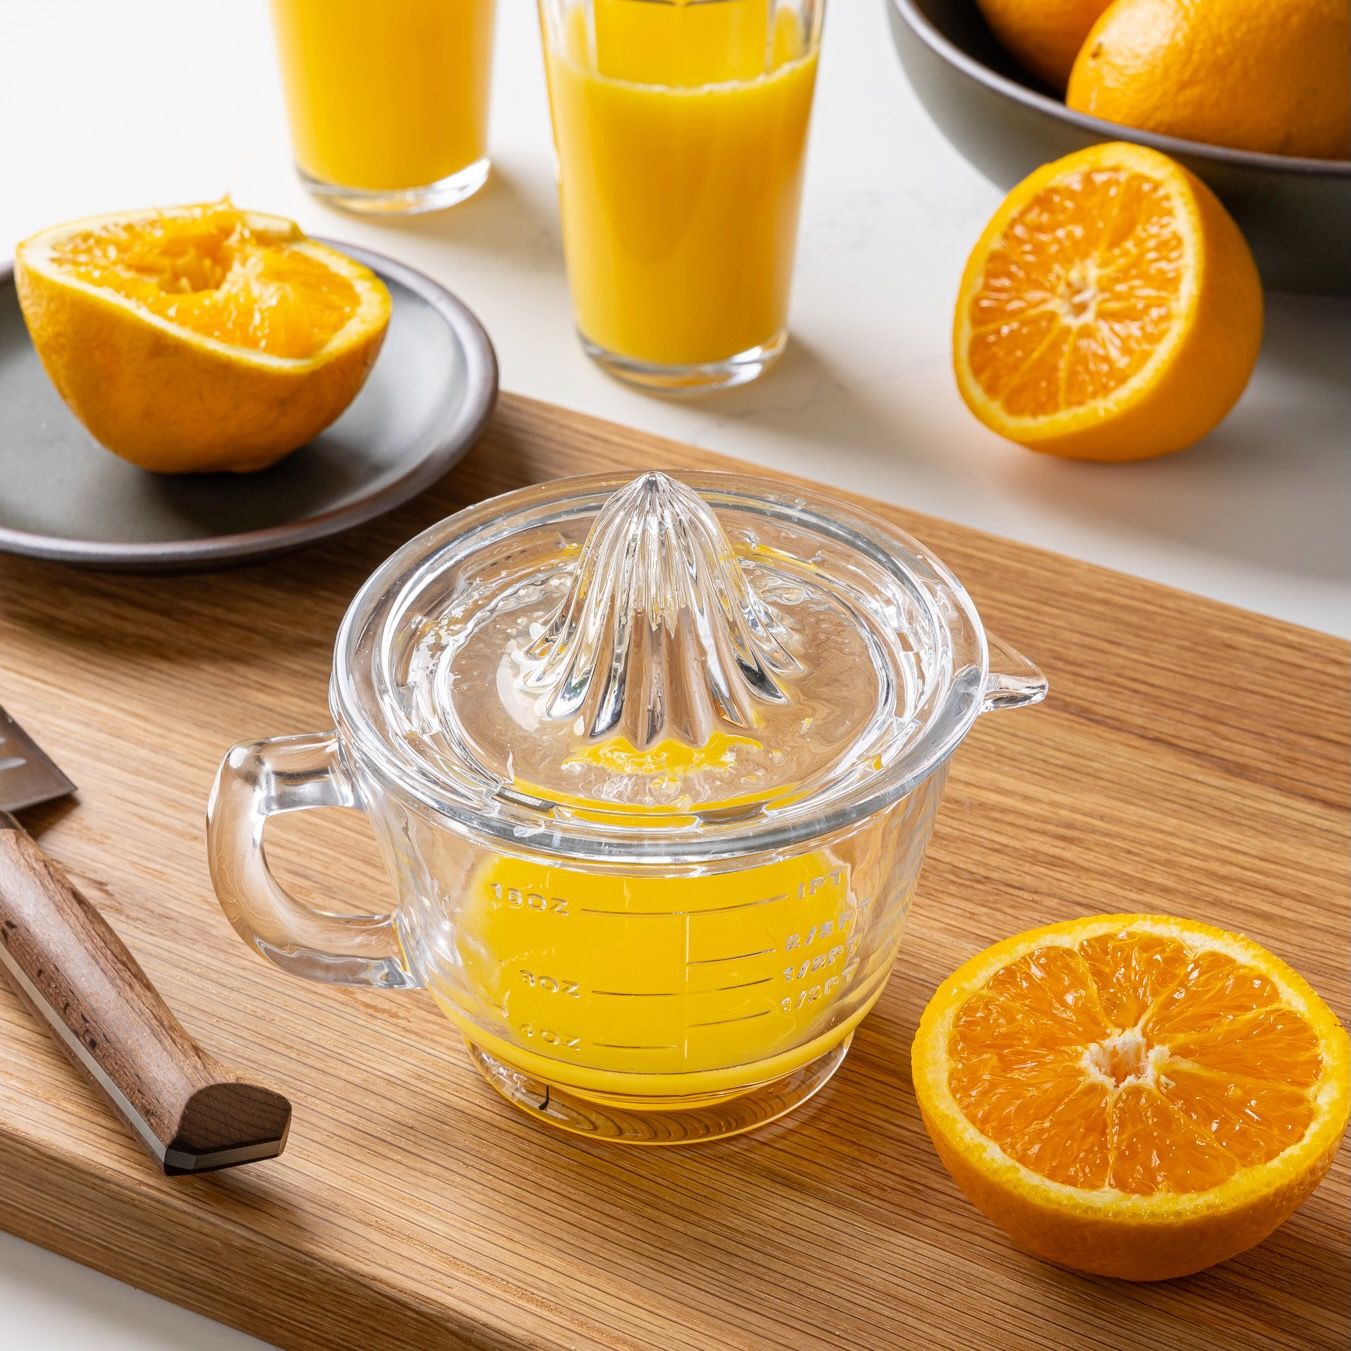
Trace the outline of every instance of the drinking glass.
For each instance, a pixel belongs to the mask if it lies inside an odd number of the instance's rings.
[[[763,373],[783,351],[807,136],[823,16],[823,0],[539,0],[557,167],[564,248],[576,323],[585,351],[612,375],[637,385],[666,390],[704,390],[744,383]]]
[[[365,213],[412,214],[450,207],[475,193],[488,178],[486,139],[495,0],[271,0],[297,172],[308,189],[338,206]]]

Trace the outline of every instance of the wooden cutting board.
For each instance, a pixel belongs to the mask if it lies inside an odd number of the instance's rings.
[[[958,754],[896,973],[834,1082],[786,1124],[697,1149],[640,1151],[558,1135],[520,1116],[488,1090],[428,997],[324,988],[287,977],[245,948],[217,909],[208,879],[201,822],[219,755],[238,738],[323,728],[331,642],[346,604],[369,571],[408,536],[468,502],[539,479],[594,470],[728,467],[713,455],[509,396],[477,451],[443,484],[382,521],[284,560],[208,576],[126,578],[0,558],[0,699],[82,787],[79,801],[36,814],[44,846],[81,877],[193,1034],[236,1066],[294,1098],[294,1132],[281,1160],[202,1179],[164,1180],[7,989],[0,987],[0,1224],[20,1235],[286,1347],[770,1348],[1013,1347],[1344,1348],[1348,1333],[1348,1151],[1310,1202],[1257,1251],[1191,1279],[1141,1288],[1065,1273],[1021,1254],[969,1206],[942,1171],[919,1122],[907,1072],[908,1047],[923,1002],[955,964],[995,939],[1040,923],[1101,911],[1169,911],[1243,930],[1294,963],[1347,1018],[1348,646],[1330,638],[894,508],[875,508],[930,543],[968,585],[992,628],[1045,666],[1053,693],[1041,709],[983,718]],[[337,909],[384,908],[386,891],[361,819],[310,813],[283,821],[271,853],[284,879]]]

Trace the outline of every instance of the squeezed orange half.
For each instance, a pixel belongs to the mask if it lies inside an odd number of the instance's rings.
[[[253,470],[265,467],[313,437],[339,415],[358,392],[380,349],[390,317],[390,295],[376,274],[333,248],[308,239],[291,220],[243,211],[226,201],[89,218],[50,228],[23,242],[16,256],[16,278],[25,320],[45,368],[62,397],[98,441],[140,467],[161,472]]]

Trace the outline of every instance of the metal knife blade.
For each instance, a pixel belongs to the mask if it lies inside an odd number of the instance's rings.
[[[0,811],[15,812],[76,791],[75,785],[40,748],[24,730],[0,706]]]

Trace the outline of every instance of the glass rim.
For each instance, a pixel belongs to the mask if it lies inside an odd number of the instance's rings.
[[[776,72],[768,66],[747,77],[707,81],[689,85],[605,75],[606,83],[638,89],[658,89],[677,94],[702,94],[710,90],[739,88],[761,82]],[[593,9],[594,0],[536,0],[546,56],[555,54],[571,65],[577,65],[566,53],[557,29],[566,9],[580,7]],[[795,65],[819,55],[827,0],[800,0],[799,6],[808,22],[803,30],[804,49],[784,66]],[[670,9],[698,11],[715,5],[741,3],[743,0],[628,0],[629,4],[663,7]]]

